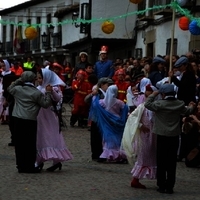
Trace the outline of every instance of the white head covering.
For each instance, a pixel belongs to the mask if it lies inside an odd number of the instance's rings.
[[[10,65],[8,61],[7,60],[3,60],[4,63],[6,68],[5,67],[5,71],[2,71],[1,75],[2,73],[2,76],[4,76],[11,73],[10,69]]]
[[[150,79],[144,77],[144,78],[141,79],[139,86],[140,87],[139,90],[140,92],[145,93],[146,89],[146,85],[150,84],[151,86],[152,84],[150,80]]]
[[[44,68],[40,69],[42,70],[43,80],[42,85],[38,86],[39,89],[45,88],[48,85],[55,86],[59,85],[60,86],[66,86],[66,85],[59,77],[56,73],[48,69]]]
[[[112,85],[110,86],[109,86],[107,90],[104,98],[103,101],[106,107],[106,110],[110,110],[111,107],[116,103],[117,99],[118,89],[116,85]]]

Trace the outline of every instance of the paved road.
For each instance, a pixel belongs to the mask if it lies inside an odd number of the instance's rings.
[[[0,200],[143,200],[161,200],[166,199],[173,200],[190,200],[200,200],[200,169],[190,169],[185,167],[184,163],[178,163],[177,172],[177,182],[175,188],[175,193],[171,195],[167,194],[161,194],[156,192],[156,180],[144,180],[141,182],[147,186],[147,190],[130,188],[131,176],[131,166],[127,164],[101,164],[90,160],[90,139],[88,129],[72,128],[68,127],[68,130],[62,130],[68,147],[71,151],[74,157],[72,161],[65,162],[61,171],[56,171],[52,173],[47,172],[44,170],[52,164],[50,162],[46,163],[41,174],[18,174],[15,165],[14,147],[8,147],[7,144],[10,140],[10,134],[7,125],[0,125]],[[67,115],[70,116],[69,107],[67,110]]]

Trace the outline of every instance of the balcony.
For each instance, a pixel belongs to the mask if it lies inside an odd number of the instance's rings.
[[[156,15],[164,15],[162,16],[166,17],[171,15],[172,17],[172,11],[171,7],[167,7],[163,9],[157,9],[153,11],[153,14]],[[170,4],[171,2],[171,0],[154,0],[154,5],[156,6]]]
[[[143,14],[138,15],[138,20],[141,21],[145,21],[149,22],[154,20],[153,13],[153,11],[149,11]],[[143,1],[139,4],[138,5],[138,11],[145,10],[146,8],[145,9],[146,5],[146,3],[147,2]]]

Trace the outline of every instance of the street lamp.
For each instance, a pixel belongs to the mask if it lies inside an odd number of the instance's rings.
[[[80,27],[80,33],[88,33],[89,29],[89,24],[87,23],[82,23],[82,22],[79,24],[76,22],[78,18],[79,14],[78,12],[74,12],[72,13],[72,17],[73,23],[71,24],[74,24],[76,28]],[[81,5],[81,9],[80,18],[83,20],[89,20],[91,18],[90,13],[90,4],[88,3],[82,3]]]
[[[72,17],[73,23],[71,24],[74,24],[76,28],[80,27],[80,24],[77,24],[76,20],[78,19],[79,13],[78,12],[74,12],[72,13]]]

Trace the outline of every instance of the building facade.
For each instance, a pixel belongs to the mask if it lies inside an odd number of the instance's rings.
[[[170,49],[172,33],[172,14],[173,10],[170,6],[160,9],[148,9],[154,6],[171,4],[172,0],[144,0],[139,4],[134,4],[127,0],[100,0],[36,0],[23,3],[13,7],[2,10],[0,12],[1,19],[0,52],[1,57],[13,59],[24,59],[28,56],[32,56],[38,63],[42,63],[44,60],[57,61],[61,63],[70,62],[73,66],[77,62],[78,56],[80,51],[86,51],[89,55],[89,60],[93,63],[98,59],[99,51],[102,45],[109,46],[109,59],[134,57],[139,58],[147,56],[165,55],[170,53]],[[175,24],[173,46],[173,54],[181,55],[193,49],[199,49],[200,42],[199,37],[191,35],[189,31],[182,31],[178,25],[179,18],[181,17],[180,13],[176,12],[175,19]],[[184,8],[189,9],[195,17],[198,11],[200,0],[188,0]],[[24,30],[30,25],[36,27],[38,35],[35,39],[30,40],[25,37]],[[102,23],[106,20],[110,20],[114,23],[115,27],[114,31],[110,34],[104,33],[101,29]],[[16,45],[16,38],[20,39]]]

